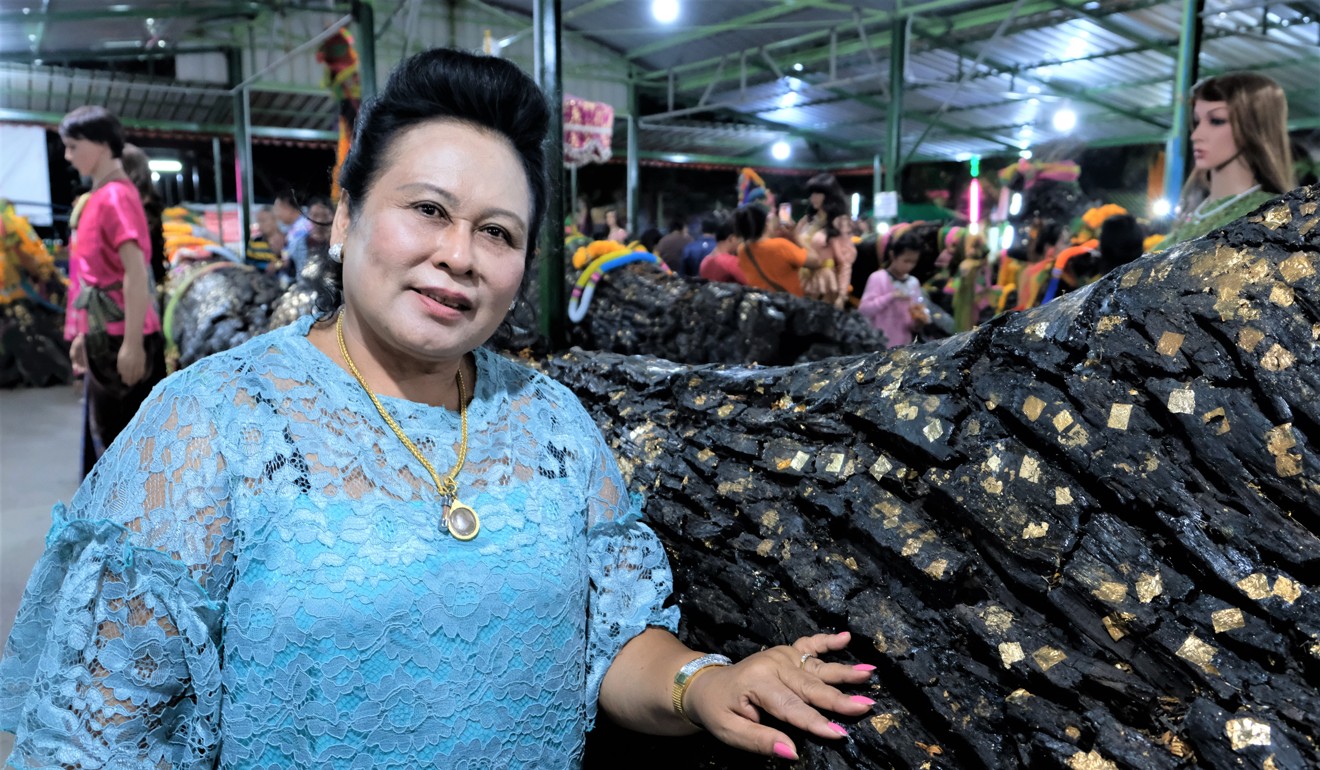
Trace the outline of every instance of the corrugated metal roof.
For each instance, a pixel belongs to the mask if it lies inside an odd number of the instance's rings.
[[[564,0],[565,91],[627,111],[629,81],[635,83],[643,104],[640,146],[645,152],[723,156],[741,161],[781,139],[817,158],[853,165],[869,163],[888,135],[890,38],[900,23],[909,30],[901,133],[903,150],[917,158],[952,158],[972,153],[1003,154],[1049,142],[1084,143],[1153,142],[1167,135],[1171,121],[1174,73],[1183,4],[1169,0],[1121,0],[1068,4],[1046,0],[908,0],[899,19],[890,0],[853,9],[841,3],[804,4],[798,0],[685,0],[678,21],[661,26],[641,0]],[[311,51],[287,54],[348,11],[344,1],[287,0],[275,5],[247,0],[130,0],[112,5],[98,0],[0,0],[0,86],[0,117],[57,116],[81,103],[104,102],[133,125],[220,131],[233,121],[233,98],[224,87],[223,48],[241,47],[245,74],[264,71],[250,93],[252,124],[267,136],[286,131],[299,138],[325,138],[335,129],[335,106],[320,84],[322,69]],[[1275,77],[1289,94],[1292,123],[1299,128],[1320,128],[1320,91],[1314,83],[1320,56],[1320,2],[1260,3],[1243,0],[1206,0],[1200,73],[1250,69]],[[503,45],[503,55],[531,67],[530,0],[464,0],[451,18],[447,7],[414,0],[376,0],[378,77],[407,52],[442,43],[478,48],[487,32]],[[54,63],[152,53],[163,43],[167,51],[195,51],[187,74],[213,81],[181,83],[141,73],[71,70]],[[1053,114],[1066,107],[1078,115],[1078,126],[1066,135],[1052,129]]]

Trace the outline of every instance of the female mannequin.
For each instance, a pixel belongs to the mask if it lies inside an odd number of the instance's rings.
[[[1193,89],[1192,144],[1195,170],[1184,187],[1174,228],[1156,250],[1201,236],[1245,214],[1271,198],[1296,187],[1287,127],[1287,101],[1282,89],[1273,79],[1254,73],[1231,73],[1203,81]]]

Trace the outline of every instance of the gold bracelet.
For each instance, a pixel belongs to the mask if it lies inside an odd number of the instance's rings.
[[[717,654],[708,654],[697,658],[683,666],[675,676],[672,691],[672,702],[674,710],[685,722],[699,728],[701,727],[689,718],[684,709],[683,700],[687,689],[699,674],[711,668],[728,666],[732,664],[731,658]]]

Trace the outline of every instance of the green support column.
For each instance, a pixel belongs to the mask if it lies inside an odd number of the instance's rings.
[[[245,87],[233,93],[233,107],[236,171],[236,195],[239,211],[239,228],[238,239],[240,256],[246,260],[247,235],[251,228],[252,170],[252,156],[250,133],[249,93]],[[228,49],[226,53],[229,81],[231,88],[243,82],[241,52],[237,49]]]
[[[223,185],[222,153],[220,137],[212,137],[212,147],[214,171],[215,203],[216,207],[218,235],[220,242],[224,243],[223,210],[225,199]]]
[[[639,165],[640,159],[638,133],[639,125],[637,90],[635,82],[629,82],[628,89],[627,143],[626,169],[626,213],[628,230],[632,233],[638,233],[637,223],[639,194]]]
[[[1172,98],[1173,109],[1170,131],[1167,141],[1165,159],[1164,196],[1173,207],[1177,205],[1187,170],[1187,149],[1189,142],[1189,121],[1187,97],[1197,77],[1202,34],[1201,15],[1204,9],[1204,0],[1184,0],[1181,19],[1181,27]]]
[[[539,242],[541,273],[540,331],[553,351],[565,348],[567,340],[567,324],[564,286],[566,279],[562,225],[565,214],[564,199],[562,93],[561,0],[535,0],[533,17],[535,76],[550,106],[550,118],[547,163],[550,180],[548,201]]]
[[[878,218],[878,212],[876,208],[876,204],[879,195],[883,190],[882,163],[882,159],[881,155],[877,153],[873,157],[872,201],[871,199],[872,215],[873,219]]]
[[[901,149],[905,57],[907,42],[907,19],[895,17],[891,31],[889,77],[889,99],[887,119],[887,134],[885,152],[884,192],[899,192],[902,170]]]
[[[353,0],[351,11],[358,32],[356,40],[359,58],[359,69],[361,85],[361,95],[363,100],[373,97],[377,89],[374,14],[371,0]]]

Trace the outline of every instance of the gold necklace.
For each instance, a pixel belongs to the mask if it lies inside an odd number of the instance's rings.
[[[341,310],[336,323],[336,331],[340,350],[351,373],[367,394],[383,419],[399,439],[429,473],[444,504],[442,520],[451,535],[459,541],[470,541],[478,535],[480,528],[480,520],[474,509],[458,500],[456,478],[465,463],[468,441],[468,432],[464,386],[461,360],[456,375],[461,426],[461,441],[455,466],[443,481],[433,466],[406,435],[380,402],[356,367],[347,350],[342,329],[344,314]]]

